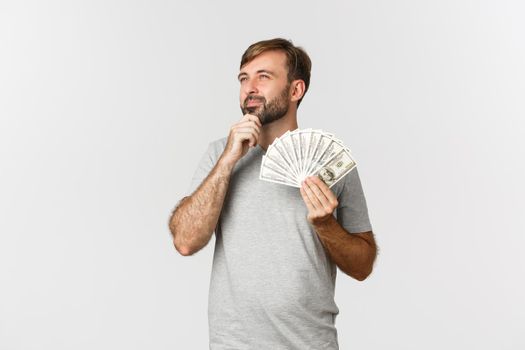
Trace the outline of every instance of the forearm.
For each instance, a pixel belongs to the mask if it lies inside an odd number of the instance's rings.
[[[217,224],[222,209],[234,166],[248,151],[249,147],[256,147],[262,125],[257,115],[245,114],[241,120],[232,126],[223,152],[215,165],[203,182],[192,195],[183,199],[175,209],[169,221],[169,227],[172,234],[175,247],[182,255],[191,255],[206,245],[209,241]]]
[[[203,182],[192,195],[183,199],[173,213],[170,219],[169,227],[174,239],[174,244],[177,250],[183,255],[191,255],[205,246],[209,241],[217,224],[227,191],[233,166],[225,162],[221,158]]]
[[[333,261],[344,273],[358,280],[362,281],[371,273],[376,256],[377,247],[373,238],[370,234],[350,234],[337,222],[336,218],[332,216],[323,222],[313,226],[330,257]]]

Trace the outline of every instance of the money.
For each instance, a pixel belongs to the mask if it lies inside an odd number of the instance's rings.
[[[299,129],[292,131],[288,131],[280,137],[276,138],[268,148],[262,160],[259,179],[284,185],[300,188],[303,180],[310,176],[316,176],[331,187],[356,167],[356,160],[352,157],[351,150],[332,134],[316,129]]]
[[[337,155],[332,158],[325,164],[319,168],[314,172],[314,175],[317,176],[330,187],[331,187],[341,179],[352,170],[356,167],[356,162],[352,158],[347,150],[343,149]]]

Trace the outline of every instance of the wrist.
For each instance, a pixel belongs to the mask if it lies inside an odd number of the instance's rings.
[[[220,172],[229,175],[232,171],[236,163],[236,161],[232,161],[228,159],[223,156],[221,156],[217,162],[217,166]]]
[[[323,219],[319,220],[313,220],[311,224],[317,232],[323,231],[332,231],[335,225],[339,224],[333,214],[332,214],[327,217]]]

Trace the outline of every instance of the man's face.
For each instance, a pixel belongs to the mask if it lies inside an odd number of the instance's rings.
[[[273,122],[285,116],[288,111],[290,100],[290,85],[287,78],[286,56],[283,52],[277,51],[268,51],[261,54],[247,64],[242,67],[238,77],[240,84],[240,105],[243,115],[249,113],[257,116],[263,125]]]

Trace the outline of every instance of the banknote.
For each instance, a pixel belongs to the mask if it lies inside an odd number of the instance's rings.
[[[290,179],[285,173],[281,172],[278,168],[271,164],[271,160],[264,156],[263,159],[262,165],[260,169],[260,179],[276,183],[297,187],[301,187],[294,179]]]
[[[309,176],[317,176],[330,187],[331,187],[356,167],[356,162],[352,155],[351,151],[343,142],[332,134],[319,129],[308,128],[289,131],[276,138],[268,148],[262,159],[259,178],[266,181],[300,188],[303,180]]]
[[[313,175],[318,177],[329,187],[331,187],[356,167],[356,163],[347,149],[343,148],[341,151],[316,170]]]

